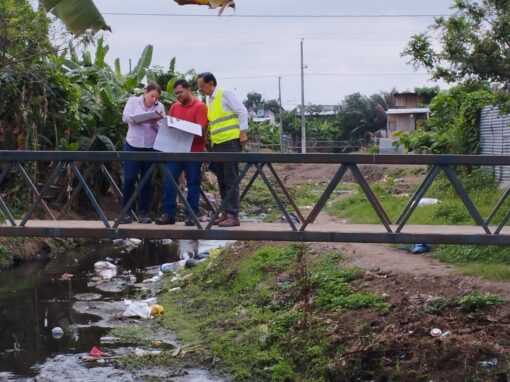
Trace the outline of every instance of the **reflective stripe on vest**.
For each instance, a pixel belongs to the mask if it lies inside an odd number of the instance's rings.
[[[211,140],[213,144],[219,144],[231,140],[240,138],[240,131],[239,120],[236,114],[230,111],[225,111],[222,106],[222,100],[223,88],[217,88],[215,96],[211,103],[208,104],[208,110],[209,128],[211,136]]]

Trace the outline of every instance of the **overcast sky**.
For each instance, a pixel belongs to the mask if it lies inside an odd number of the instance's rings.
[[[412,90],[416,87],[434,86],[423,69],[417,72],[400,55],[411,35],[425,31],[433,22],[433,16],[413,17],[408,15],[447,15],[454,0],[392,0],[388,1],[370,0],[236,0],[236,11],[229,9],[219,18],[215,10],[197,6],[179,6],[172,0],[93,0],[114,32],[105,34],[110,50],[106,59],[111,63],[118,57],[123,71],[128,72],[130,58],[134,67],[146,44],[153,44],[154,50],[152,64],[167,67],[172,57],[176,57],[178,71],[185,72],[190,69],[214,72],[221,86],[234,90],[242,100],[250,90],[260,93],[267,99],[278,98],[278,76],[282,77],[282,103],[287,110],[301,103],[300,54],[300,40],[304,38],[305,88],[305,104],[339,104],[346,95],[356,92],[368,95],[382,91],[389,91],[394,87],[399,91]],[[401,15],[399,17],[321,17],[326,15],[334,16]],[[267,17],[267,16],[319,16],[317,17]],[[139,15],[116,15],[110,13],[134,13]]]

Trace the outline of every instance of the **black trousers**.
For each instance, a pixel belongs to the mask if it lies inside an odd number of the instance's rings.
[[[239,173],[237,162],[214,162],[214,168],[218,181],[222,203],[228,192],[233,188],[233,193],[227,202],[226,202],[224,210],[229,214],[237,216],[239,212],[240,198],[239,185],[235,186],[235,181]],[[213,145],[213,152],[241,152],[242,150],[239,139],[236,139],[228,141],[222,143]]]

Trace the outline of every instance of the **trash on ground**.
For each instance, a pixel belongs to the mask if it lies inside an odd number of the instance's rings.
[[[431,328],[430,335],[433,337],[438,337],[442,335],[442,330],[438,328],[433,328],[432,330]]]
[[[185,265],[186,268],[192,268],[196,266],[199,262],[199,261],[193,258],[191,259],[186,260]]]
[[[450,331],[446,331],[442,333],[439,338],[442,339],[443,339],[450,336],[451,334],[451,332]]]
[[[126,309],[122,315],[124,317],[137,317],[141,318],[148,319],[151,317],[151,309],[147,303],[142,301],[135,301],[128,305],[127,309]]]
[[[54,327],[52,330],[52,337],[56,339],[61,339],[64,334],[64,330],[60,327]]]
[[[103,352],[99,349],[97,347],[93,346],[90,351],[89,354],[90,356],[95,357],[101,357],[103,356]]]
[[[169,292],[175,292],[180,290],[182,288],[178,287],[174,287],[174,288],[169,289]]]
[[[115,343],[120,342],[120,338],[111,336],[104,336],[100,338],[100,343],[105,344],[111,344]]]
[[[137,348],[135,350],[135,355],[140,356],[154,355],[158,355],[162,353],[162,351],[160,350],[148,350]]]
[[[175,270],[176,266],[177,263],[165,263],[160,265],[160,271],[164,273],[171,272]]]
[[[74,299],[78,301],[89,301],[98,300],[103,297],[101,296],[103,295],[96,293],[80,293],[74,295]]]
[[[150,278],[146,279],[145,279],[141,282],[146,283],[153,283],[158,282],[161,278],[161,276],[159,275],[157,275]]]
[[[105,280],[108,280],[112,278],[117,275],[117,266],[109,262],[105,261],[99,261],[94,264],[94,267],[96,271],[101,278]]]
[[[418,254],[430,252],[432,250],[432,246],[430,244],[426,244],[420,243],[421,244],[416,244],[409,246],[403,246],[399,247],[399,249],[404,250],[406,250],[414,254]]]
[[[62,281],[66,281],[71,279],[74,275],[69,273],[65,273],[61,275],[60,280]]]
[[[423,198],[418,202],[418,206],[424,206],[433,205],[437,205],[439,202],[439,200],[434,198]]]
[[[151,311],[151,315],[154,317],[163,315],[164,313],[164,307],[158,304],[154,304],[150,306]]]
[[[142,242],[142,240],[137,238],[129,238],[129,240],[132,244],[136,245],[140,245]]]
[[[497,367],[498,362],[499,361],[495,358],[485,361],[483,361],[479,362],[480,366],[483,367]]]
[[[295,214],[291,212],[291,213],[288,214],[290,218],[291,221],[295,224],[299,224],[300,222],[298,218]],[[285,216],[281,216],[280,221],[280,223],[286,223],[288,222],[286,217]]]

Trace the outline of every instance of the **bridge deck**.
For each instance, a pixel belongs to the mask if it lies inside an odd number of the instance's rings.
[[[445,225],[406,225],[400,233],[395,233],[396,225],[389,226],[393,232],[386,232],[383,226],[379,224],[343,224],[334,222],[330,223],[317,223],[309,225],[305,231],[293,231],[287,223],[264,223],[242,222],[240,227],[220,228],[214,226],[209,230],[186,227],[182,222],[171,225],[141,224],[137,223],[122,225],[117,228],[106,228],[101,221],[69,220],[52,221],[48,220],[29,220],[24,227],[6,225],[0,225],[0,236],[86,237],[91,238],[119,238],[132,237],[152,239],[169,238],[175,239],[248,240],[297,241],[321,241],[326,242],[419,243],[484,244],[510,245],[510,227],[505,227],[499,235],[486,234],[482,227],[470,225],[461,226]],[[496,228],[491,226],[489,231],[494,232]],[[204,227],[208,223],[202,223]]]

